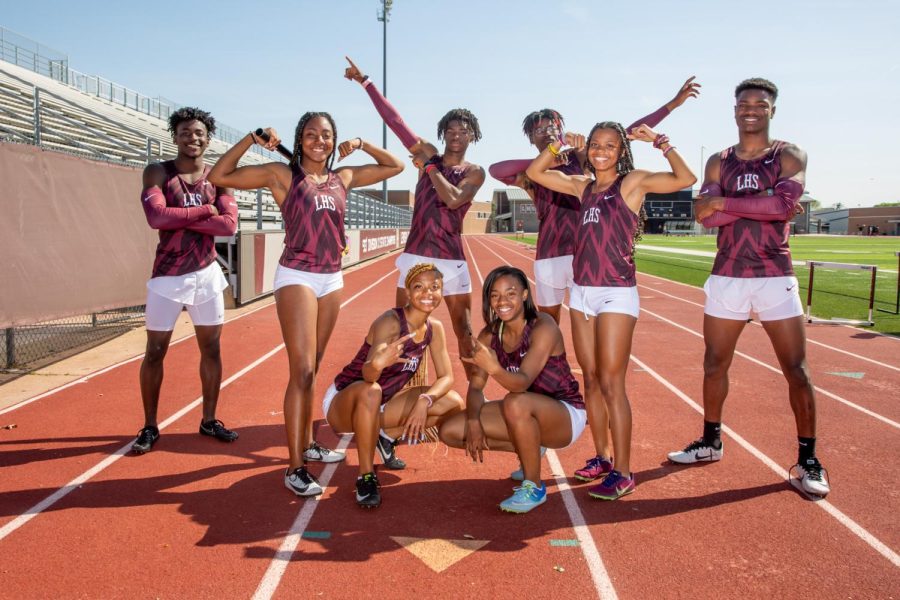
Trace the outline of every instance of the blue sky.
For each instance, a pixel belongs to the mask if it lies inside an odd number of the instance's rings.
[[[562,111],[569,129],[584,132],[601,119],[629,122],[667,102],[688,75],[696,75],[703,86],[702,98],[690,101],[660,125],[695,170],[699,170],[702,147],[706,156],[738,141],[732,114],[734,86],[745,77],[764,76],[781,88],[772,135],[798,144],[809,152],[807,190],[826,205],[865,206],[900,198],[900,129],[896,117],[900,99],[900,2],[761,1],[740,3],[691,0],[617,2],[520,0],[515,2],[396,0],[388,27],[388,95],[417,135],[434,140],[437,121],[450,107],[465,106],[478,116],[485,139],[469,149],[468,159],[486,167],[494,161],[535,155],[520,130],[526,113],[547,106]],[[210,110],[219,120],[242,130],[272,124],[289,141],[300,114],[308,110],[327,110],[336,118],[339,138],[362,137],[380,144],[381,122],[362,89],[342,79],[346,53],[382,88],[382,24],[376,20],[377,0],[250,2],[64,2],[8,2],[0,16],[1,25],[68,54],[72,68],[99,75],[150,96],[159,95]],[[636,144],[635,157],[638,168],[664,169],[667,163],[646,144]],[[415,171],[410,167],[390,184],[392,188],[414,187]],[[487,200],[500,183],[489,178],[477,199]],[[388,150],[406,155],[397,139],[389,131]]]

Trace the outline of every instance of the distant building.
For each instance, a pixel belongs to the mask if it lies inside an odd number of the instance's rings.
[[[409,190],[392,190],[388,189],[388,204],[412,210],[415,202],[414,192]],[[366,188],[353,190],[359,193],[366,195],[380,201],[383,200],[383,193],[381,189]]]
[[[517,230],[516,224],[521,221],[522,227],[526,233],[536,233],[538,229],[538,219],[533,201],[525,191],[517,187],[494,189],[491,204],[493,208],[493,216],[491,220],[491,231],[500,232],[512,232]]]
[[[473,201],[463,221],[463,234],[478,234],[489,233],[491,230],[491,220],[492,208],[490,202],[480,201]]]
[[[810,224],[813,232],[834,234],[865,235],[900,235],[900,206],[892,207],[846,208],[839,209],[829,208],[814,211],[811,216]]]

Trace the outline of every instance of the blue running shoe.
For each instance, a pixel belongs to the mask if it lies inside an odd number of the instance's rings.
[[[525,479],[520,486],[514,488],[514,494],[499,504],[500,509],[507,512],[518,513],[525,513],[542,504],[546,501],[546,487],[542,482],[539,488],[534,482]]]

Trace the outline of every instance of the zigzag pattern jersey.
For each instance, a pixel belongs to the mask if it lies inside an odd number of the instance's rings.
[[[341,257],[346,244],[344,225],[347,191],[339,176],[331,170],[323,183],[317,184],[296,166],[289,192],[281,207],[286,231],[285,247],[279,262],[286,267],[312,273],[335,273],[341,270]]]
[[[580,199],[574,196],[554,191],[532,182],[534,201],[539,222],[539,228],[536,253],[536,259],[543,259],[574,254],[576,233],[580,208]],[[583,175],[583,170],[577,160],[574,152],[569,152],[567,163],[552,168],[568,175]]]
[[[560,355],[549,357],[542,370],[529,387],[527,391],[544,395],[569,404],[575,408],[585,409],[585,405],[582,396],[579,391],[579,384],[572,374],[567,360],[565,350]],[[530,346],[530,337],[534,322],[533,320],[526,323],[519,346],[511,352],[505,352],[502,343],[502,322],[499,332],[492,334],[491,347],[495,352],[499,363],[508,372],[519,372],[522,360],[525,356]]]
[[[636,285],[635,268],[632,252],[633,248],[633,237],[639,218],[626,204],[621,194],[621,186],[624,176],[620,175],[606,190],[594,193],[592,183],[586,187],[581,200],[581,209],[573,263],[574,281],[580,286],[609,287],[632,287]]]
[[[432,258],[451,260],[465,260],[461,236],[463,219],[470,207],[471,201],[455,209],[449,208],[439,197],[428,175],[423,172],[415,189],[415,203],[410,230],[404,252]],[[456,186],[464,179],[472,165],[468,162],[460,165],[447,167],[442,164],[437,165],[441,172],[451,185]]]
[[[217,256],[213,236],[188,229],[160,230],[158,231],[159,239],[151,277],[183,275],[201,270],[214,262]],[[201,177],[192,184],[186,182],[179,174],[173,160],[161,163],[167,178],[161,188],[168,208],[188,208],[216,203],[216,186],[207,181],[206,177],[211,168],[206,165]]]
[[[409,359],[407,363],[396,363],[385,368],[381,373],[377,382],[382,388],[382,405],[388,401],[409,382],[414,375],[424,354],[432,339],[432,326],[430,320],[426,325],[426,331],[422,341],[417,343],[412,339],[406,340],[401,358]],[[362,345],[354,358],[337,376],[334,381],[336,389],[340,391],[352,383],[363,379],[362,369],[367,359],[371,346],[365,339]],[[398,307],[392,309],[396,314],[400,324],[399,338],[409,334],[408,324],[403,308]]]
[[[788,243],[789,225],[788,220],[765,222],[742,218],[732,223],[718,228],[717,252],[712,271],[714,275],[742,278],[793,276],[792,260]],[[745,161],[737,157],[734,146],[721,152],[719,183],[726,197],[755,196],[773,188],[781,173],[780,154],[786,144],[777,140],[765,155],[755,160]]]

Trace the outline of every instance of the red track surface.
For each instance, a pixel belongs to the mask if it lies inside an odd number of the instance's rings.
[[[153,451],[142,458],[124,454],[141,423],[137,360],[23,406],[3,417],[18,428],[0,431],[0,598],[159,597],[403,598],[540,597],[746,597],[886,598],[900,593],[900,528],[897,477],[900,365],[897,340],[842,327],[810,327],[809,361],[819,393],[819,457],[828,466],[834,490],[825,502],[813,502],[794,490],[780,474],[795,461],[796,436],[783,378],[769,368],[777,364],[762,328],[749,325],[739,344],[726,411],[726,459],[697,468],[671,465],[664,456],[700,434],[701,416],[688,402],[701,403],[703,291],[642,274],[639,278],[642,308],[628,383],[634,418],[634,463],[638,492],[612,504],[589,499],[583,485],[559,484],[593,452],[588,435],[544,460],[543,476],[551,490],[547,504],[525,516],[500,513],[495,505],[512,491],[506,476],[517,464],[512,454],[490,453],[484,465],[474,465],[463,453],[435,443],[398,449],[410,467],[401,473],[382,471],[384,505],[373,512],[356,508],[352,495],[357,463],[352,439],[341,440],[324,424],[319,438],[331,445],[350,442],[347,463],[316,471],[331,480],[320,500],[298,500],[282,486],[286,457],[281,410],[287,363],[283,349],[256,363],[281,343],[274,305],[227,323],[223,337],[224,379],[219,414],[242,435],[234,445],[224,445],[197,435],[198,406],[166,427]],[[393,270],[391,257],[345,275],[344,307],[317,382],[318,398],[356,349],[371,320],[394,301],[395,272],[358,297],[353,296]],[[171,416],[200,397],[196,346],[188,341],[170,348],[159,417]],[[496,237],[466,237],[475,292],[473,322],[480,327],[480,277],[502,261],[532,272],[532,250]],[[486,542],[481,548],[439,572],[395,541],[394,537]],[[60,495],[59,490],[105,460],[106,466]],[[457,363],[457,389],[464,393],[465,379]],[[562,326],[571,350],[567,312]],[[863,373],[862,380],[828,373]],[[446,309],[439,309],[449,331]]]

